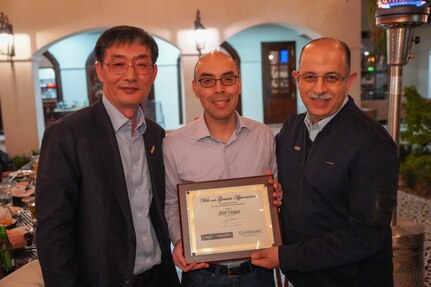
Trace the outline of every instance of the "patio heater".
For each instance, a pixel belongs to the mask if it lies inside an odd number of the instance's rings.
[[[399,147],[400,108],[402,89],[402,70],[404,65],[406,65],[410,57],[410,51],[414,37],[414,28],[427,22],[430,12],[430,8],[426,1],[400,0],[377,0],[376,19],[376,24],[380,27],[386,30],[387,46],[387,62],[390,68],[389,81],[389,101],[388,130],[394,141]],[[394,273],[395,286],[423,286],[424,282],[424,261],[423,256],[424,226],[420,224],[404,220],[397,220],[397,210],[395,206],[392,218],[392,229]]]

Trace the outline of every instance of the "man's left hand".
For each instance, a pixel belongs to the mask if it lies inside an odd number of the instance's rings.
[[[278,246],[274,247],[270,247],[270,248],[255,252],[251,254],[251,263],[254,265],[269,269],[277,268],[279,267]]]

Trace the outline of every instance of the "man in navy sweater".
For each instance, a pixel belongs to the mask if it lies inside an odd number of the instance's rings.
[[[285,196],[281,210],[283,245],[254,253],[252,264],[269,268],[279,267],[295,287],[310,286],[393,286],[392,271],[391,215],[396,201],[398,170],[399,165],[396,146],[387,132],[380,124],[363,113],[348,94],[350,88],[357,75],[350,72],[350,50],[345,43],[333,38],[322,38],[311,41],[303,48],[299,62],[299,69],[293,73],[302,99],[307,109],[307,113],[288,117],[276,138],[278,174]]]

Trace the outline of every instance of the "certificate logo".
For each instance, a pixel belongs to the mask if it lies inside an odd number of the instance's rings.
[[[256,236],[262,233],[263,232],[259,229],[254,229],[256,230],[241,230],[238,232],[240,236],[244,237],[255,236]]]
[[[202,241],[209,240],[216,240],[220,239],[233,238],[233,232],[226,232],[222,233],[218,233],[208,234],[203,234],[201,235],[201,239]]]

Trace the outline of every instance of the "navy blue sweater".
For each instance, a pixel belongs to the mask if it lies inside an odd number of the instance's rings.
[[[317,136],[314,142],[307,146],[308,131],[304,123],[305,114],[290,116],[285,122],[280,132],[276,137],[277,149],[278,177],[284,191],[284,197],[281,213],[283,244],[279,249],[280,266],[283,272],[296,287],[307,286],[392,286],[392,246],[390,222],[393,209],[396,199],[399,165],[396,146],[386,130],[377,122],[368,117],[354,103],[350,96],[348,102]]]

